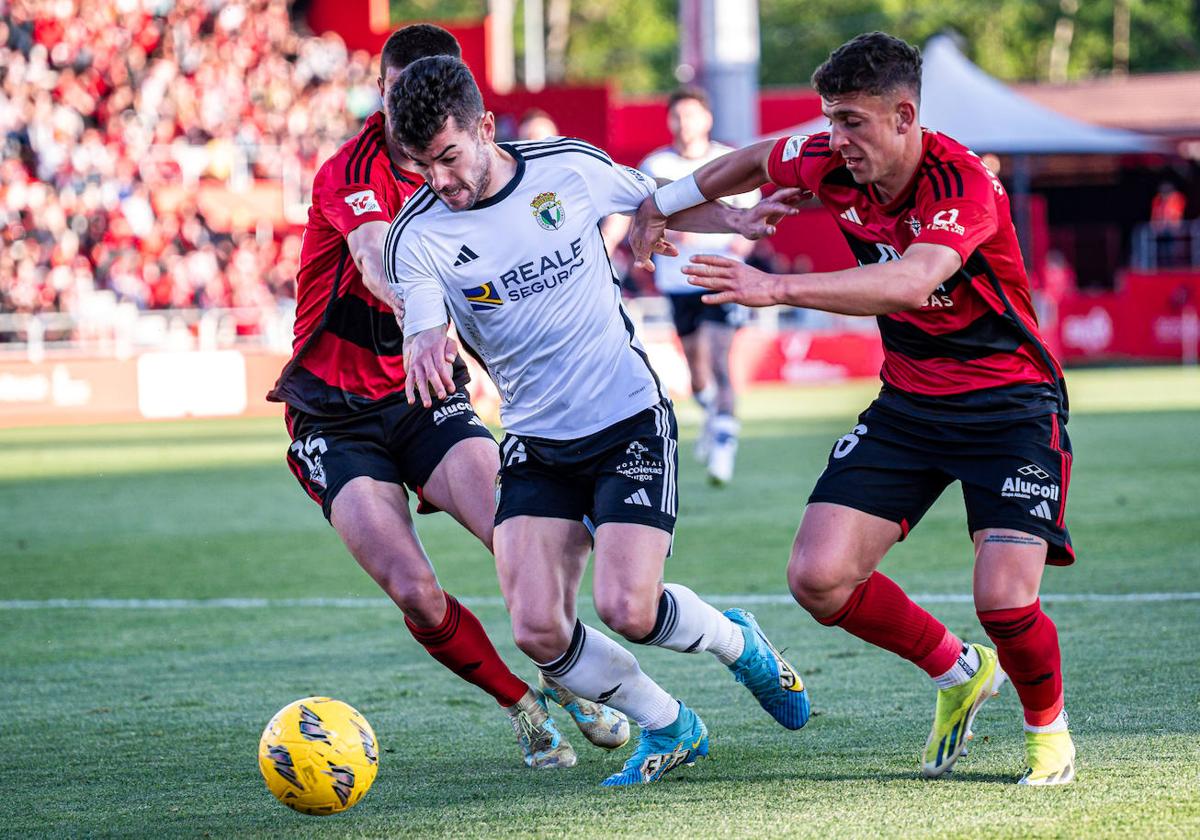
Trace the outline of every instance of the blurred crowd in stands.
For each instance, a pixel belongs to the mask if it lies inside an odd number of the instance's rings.
[[[228,181],[241,164],[249,178],[278,178],[287,165],[300,165],[311,173],[378,105],[377,72],[366,52],[349,53],[338,36],[311,37],[298,34],[285,0],[0,0],[0,313],[80,312],[98,292],[142,309],[231,307],[276,308],[292,302],[300,242],[298,234],[235,223],[230,230],[214,230],[185,188],[204,180]],[[168,205],[159,198],[171,189],[183,198]]]

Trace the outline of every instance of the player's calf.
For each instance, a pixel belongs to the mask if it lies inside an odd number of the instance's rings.
[[[799,729],[809,718],[809,702],[803,683],[796,671],[767,639],[750,613],[737,609],[721,613],[685,586],[668,582],[660,596],[655,624],[650,634],[635,641],[686,653],[710,652],[730,670],[738,682],[745,685],[768,713],[787,729]]]
[[[1057,630],[1052,620],[1041,610],[1040,599],[1022,608],[978,611],[980,622],[996,646],[1000,664],[1008,674],[1022,703],[1027,745],[1027,771],[1019,782],[1026,785],[1064,784],[1073,780],[1075,773],[1075,749],[1069,734],[1064,699],[1060,649]]]

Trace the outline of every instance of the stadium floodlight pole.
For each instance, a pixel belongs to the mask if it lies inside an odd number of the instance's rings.
[[[488,83],[493,90],[501,94],[510,92],[515,85],[515,56],[513,32],[515,13],[515,0],[488,0]]]
[[[525,87],[531,91],[541,91],[545,86],[545,39],[544,16],[544,0],[524,0],[524,77]]]
[[[746,145],[758,136],[758,69],[760,52],[758,0],[681,0],[679,8],[680,58],[681,82],[694,81],[706,90],[711,100],[714,122],[713,137],[736,147]]]

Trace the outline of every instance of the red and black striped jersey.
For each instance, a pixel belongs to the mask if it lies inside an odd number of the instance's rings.
[[[1040,336],[1007,195],[999,179],[965,146],[932,130],[923,129],[923,157],[908,186],[892,199],[884,202],[872,186],[855,183],[839,152],[831,150],[828,132],[780,139],[771,152],[768,173],[776,185],[809,189],[833,215],[860,265],[899,259],[912,243],[933,243],[950,247],[962,257],[962,268],[937,288],[918,309],[877,316],[884,347],[883,400],[905,411],[935,418],[976,414],[995,419],[1030,416],[1052,410],[1067,411],[1061,368]]]
[[[297,285],[297,310],[294,330],[293,355],[267,399],[286,403],[306,413],[322,416],[338,416],[368,410],[404,396],[403,334],[390,307],[368,291],[351,255],[346,238],[361,224],[376,221],[390,223],[406,200],[423,184],[419,175],[397,168],[388,155],[381,111],[366,119],[363,128],[322,165],[315,176],[308,219],[305,227]],[[456,359],[455,379],[461,386],[467,382],[466,367]]]

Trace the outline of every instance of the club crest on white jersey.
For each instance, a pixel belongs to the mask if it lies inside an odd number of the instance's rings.
[[[626,311],[600,232],[601,219],[614,212],[632,213],[654,191],[653,178],[614,163],[604,152],[578,139],[561,138],[500,146],[516,163],[515,175],[497,192],[467,210],[452,211],[426,186],[417,192],[392,224],[385,242],[384,262],[389,281],[405,299],[405,333],[410,334],[445,325],[448,310],[463,346],[479,358],[501,393],[501,420],[508,432],[525,437],[567,440],[585,437],[659,403],[666,396]]]
[[[541,227],[547,230],[559,230],[565,221],[565,209],[554,192],[545,192],[536,196],[531,203],[536,220]]]

